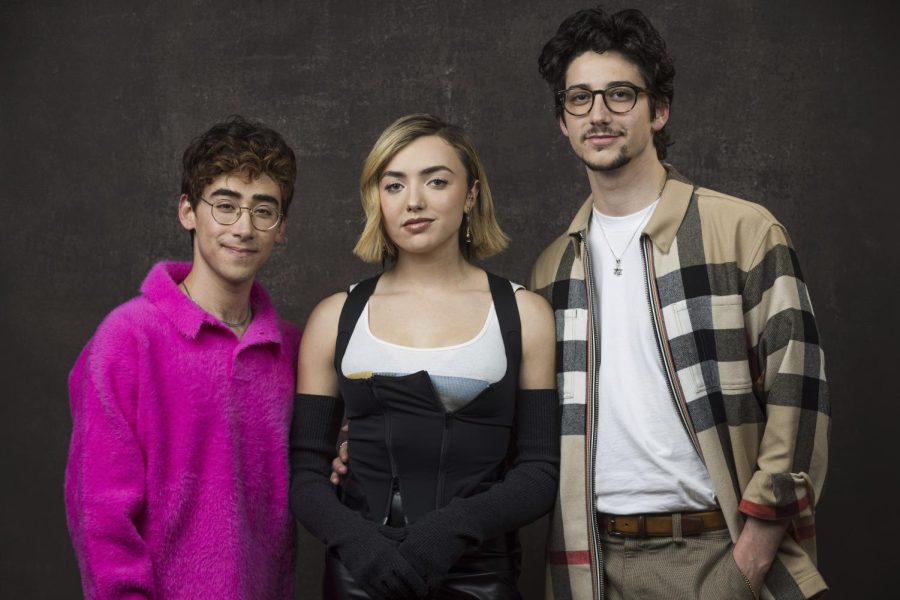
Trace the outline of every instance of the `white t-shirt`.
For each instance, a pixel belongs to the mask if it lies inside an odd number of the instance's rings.
[[[709,475],[681,423],[666,381],[653,329],[641,249],[640,233],[658,204],[658,200],[645,209],[623,217],[609,217],[594,209],[589,232],[589,242],[596,307],[599,312],[600,347],[598,428],[595,477],[596,507],[598,511],[611,514],[631,514],[706,510],[716,507],[715,494]],[[615,275],[616,261],[610,246],[620,258],[621,274]]]

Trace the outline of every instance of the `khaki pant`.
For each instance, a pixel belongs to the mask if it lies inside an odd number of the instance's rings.
[[[606,593],[609,600],[754,600],[754,596],[740,572],[732,556],[732,543],[727,529],[676,539],[671,537],[643,538],[620,537],[601,533],[601,543],[606,579]]]

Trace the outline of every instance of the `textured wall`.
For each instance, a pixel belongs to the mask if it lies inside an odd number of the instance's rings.
[[[501,223],[514,240],[509,250],[487,264],[497,272],[522,281],[539,249],[564,229],[587,192],[587,180],[551,116],[552,100],[536,71],[536,55],[563,17],[583,5],[574,1],[406,2],[250,2],[197,0],[171,4],[101,0],[66,3],[8,0],[0,5],[0,167],[3,202],[0,313],[9,341],[2,356],[0,554],[0,596],[7,598],[70,598],[78,596],[79,576],[63,518],[62,481],[70,427],[65,380],[78,352],[108,310],[133,295],[147,270],[159,258],[189,258],[188,237],[176,222],[180,154],[191,138],[225,115],[240,113],[278,128],[298,152],[299,177],[287,240],[261,275],[285,317],[301,324],[317,299],[373,271],[349,253],[361,222],[356,186],[361,161],[380,130],[403,113],[430,110],[464,126],[473,134],[488,168]],[[647,12],[667,39],[679,73],[670,127],[676,141],[669,160],[698,183],[763,203],[787,225],[805,268],[826,348],[835,416],[831,477],[820,510],[820,564],[837,598],[876,597],[886,589],[890,556],[846,551],[875,527],[899,535],[898,512],[887,509],[899,488],[887,446],[900,414],[886,376],[896,365],[897,310],[888,311],[889,297],[897,288],[897,249],[887,242],[898,215],[888,138],[897,135],[898,47],[893,9],[888,3],[759,2],[669,0],[633,3]],[[297,597],[317,598],[322,549],[302,533]],[[540,525],[525,532],[530,554],[523,585],[528,599],[538,597]]]

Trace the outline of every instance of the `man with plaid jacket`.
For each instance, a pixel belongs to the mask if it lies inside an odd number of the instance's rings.
[[[815,318],[797,260],[784,227],[763,207],[694,185],[664,163],[674,70],[663,39],[642,13],[634,9],[611,14],[592,8],[567,17],[539,57],[540,71],[555,93],[559,127],[586,168],[592,192],[567,231],[542,252],[532,272],[530,288],[544,295],[555,308],[558,337],[558,384],[562,409],[562,457],[559,499],[551,521],[548,554],[547,597],[556,599],[607,598],[812,598],[828,589],[816,566],[814,511],[826,471],[830,408]]]

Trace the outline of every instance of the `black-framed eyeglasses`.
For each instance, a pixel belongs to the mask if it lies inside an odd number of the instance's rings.
[[[262,204],[252,207],[245,207],[233,200],[220,200],[213,203],[200,196],[202,201],[211,207],[212,216],[216,222],[222,225],[233,225],[239,220],[244,210],[248,210],[252,226],[259,231],[270,231],[279,225],[284,214],[269,204]]]
[[[626,113],[632,110],[636,104],[639,94],[650,92],[645,89],[629,83],[619,83],[605,89],[593,90],[578,86],[572,87],[558,92],[558,97],[565,111],[574,116],[582,116],[587,114],[592,110],[596,95],[600,95],[603,99],[605,105],[612,112],[618,114]]]

